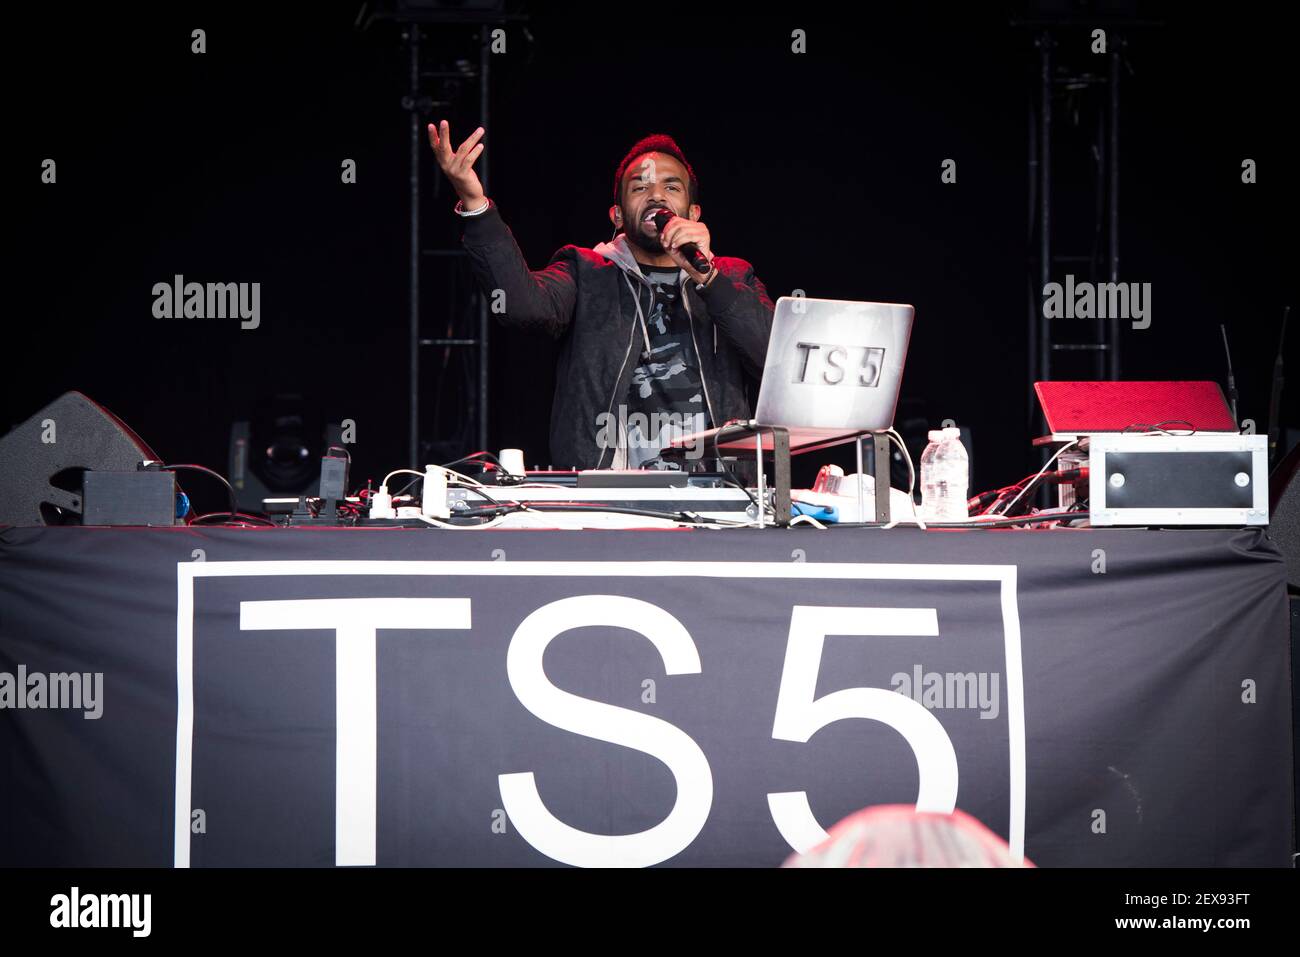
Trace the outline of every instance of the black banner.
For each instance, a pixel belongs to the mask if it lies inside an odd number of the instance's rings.
[[[0,866],[481,866],[600,865],[775,866],[856,809],[882,803],[971,813],[1037,866],[1289,866],[1292,838],[1289,654],[1283,560],[1262,531],[921,532],[916,530],[600,532],[47,528],[0,532]]]

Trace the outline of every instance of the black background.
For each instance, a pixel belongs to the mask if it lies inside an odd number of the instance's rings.
[[[273,391],[301,391],[329,417],[357,422],[353,478],[362,481],[407,463],[408,126],[405,53],[392,23],[356,30],[356,3],[29,10],[11,13],[8,119],[16,239],[0,426],[16,424],[62,392],[77,388],[111,409],[167,459],[225,467],[230,422]],[[712,5],[703,17],[674,6],[530,4],[528,29],[507,25],[507,53],[495,56],[487,152],[491,192],[534,269],[566,242],[589,247],[606,238],[613,169],[630,144],[650,131],[673,134],[697,170],[715,251],[749,259],[771,293],[914,303],[918,314],[903,391],[935,426],[946,416],[973,427],[977,486],[1005,485],[1030,470],[1026,349],[1029,117],[1036,62],[1028,32],[1008,25],[1024,5],[989,3],[954,9],[925,3],[904,14],[804,6],[781,12]],[[1121,280],[1152,283],[1152,327],[1122,330],[1123,378],[1225,379],[1219,321],[1229,326],[1243,417],[1266,428],[1268,382],[1283,305],[1295,299],[1292,45],[1276,8],[1239,3],[1224,6],[1142,4],[1136,12],[1165,26],[1130,30],[1121,119]],[[489,447],[523,446],[531,463],[545,462],[555,346],[543,338],[494,329]],[[188,280],[262,283],[261,328],[242,332],[237,322],[153,319],[151,286],[179,272]],[[1063,130],[1057,180],[1058,250],[1088,253],[1094,241],[1087,113],[1080,130]],[[435,410],[437,355],[427,350],[426,438],[457,444],[460,381],[454,364]],[[425,212],[432,246],[457,242],[450,196],[425,145]],[[466,27],[430,27],[425,48],[458,56],[476,49]],[[426,335],[439,331],[445,276],[426,269]],[[472,96],[449,109],[456,144],[474,127]],[[1091,68],[1083,29],[1057,55]],[[57,185],[39,182],[43,159],[57,159]],[[808,53],[791,54],[791,30],[807,30]],[[943,159],[957,160],[957,184],[939,182]],[[1241,183],[1241,161],[1257,160],[1258,183]],[[357,184],[339,182],[344,158],[357,161]],[[190,52],[192,29],[206,29],[207,53]]]

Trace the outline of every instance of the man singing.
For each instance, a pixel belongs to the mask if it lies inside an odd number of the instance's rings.
[[[649,136],[634,145],[617,168],[609,216],[616,234],[592,250],[568,244],[556,252],[545,270],[531,271],[495,203],[486,197],[473,165],[483,150],[481,127],[453,151],[447,121],[427,128],[438,164],[460,197],[454,211],[464,219],[463,242],[478,282],[491,302],[502,302],[502,322],[517,328],[543,330],[561,342],[551,417],[551,460],[557,467],[636,468],[657,459],[668,439],[750,416],[744,376],[762,376],[774,308],[752,266],[743,259],[712,255],[709,229],[700,221],[699,180],[676,143],[666,135]],[[708,270],[698,270],[682,248],[695,245],[707,261]],[[660,231],[652,217],[661,210],[673,214]]]

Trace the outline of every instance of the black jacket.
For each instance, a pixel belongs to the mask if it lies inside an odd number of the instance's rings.
[[[531,271],[494,203],[486,212],[465,219],[462,239],[476,277],[492,309],[506,326],[545,332],[561,342],[551,417],[551,462],[555,467],[608,468],[615,463],[617,444],[600,440],[601,427],[625,404],[642,343],[635,283],[648,287],[623,234],[590,250],[569,244],[556,252],[545,270]],[[735,257],[716,256],[719,274],[702,294],[683,269],[680,273],[700,364],[706,403],[713,425],[752,417],[745,391],[745,374],[759,379],[764,366],[774,307],[750,263]]]

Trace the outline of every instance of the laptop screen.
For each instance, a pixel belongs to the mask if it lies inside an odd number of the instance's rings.
[[[788,297],[777,300],[755,419],[761,425],[849,431],[881,430],[892,426],[915,311],[911,305]]]
[[[1072,435],[1122,431],[1168,423],[1167,427],[1210,431],[1239,432],[1218,384],[1210,381],[1058,381],[1034,383],[1049,431],[1054,434]]]

